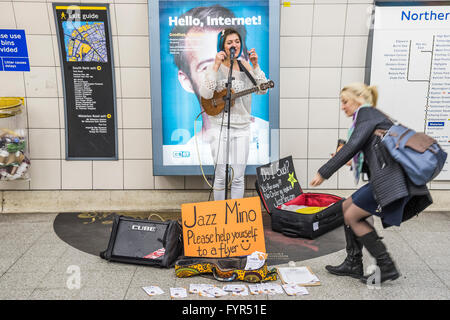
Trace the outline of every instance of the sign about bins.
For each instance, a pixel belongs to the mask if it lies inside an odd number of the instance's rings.
[[[25,30],[14,30],[0,29],[0,71],[30,71],[30,67],[27,47],[25,34]]]

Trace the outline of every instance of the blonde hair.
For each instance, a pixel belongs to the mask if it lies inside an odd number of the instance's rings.
[[[369,86],[363,83],[352,83],[342,88],[341,93],[347,92],[353,94],[356,98],[360,98],[364,99],[365,103],[371,104],[374,108],[375,107],[377,102],[378,96],[378,91],[376,87],[377,86]]]

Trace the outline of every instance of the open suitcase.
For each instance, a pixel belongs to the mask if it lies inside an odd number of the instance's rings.
[[[335,195],[322,193],[303,193],[295,174],[295,170],[293,165],[292,156],[290,156],[257,168],[257,179],[255,183],[256,189],[260,197],[265,208],[271,217],[272,230],[278,232],[290,237],[299,237],[313,239],[342,225],[343,221],[342,207],[341,202],[346,199]]]

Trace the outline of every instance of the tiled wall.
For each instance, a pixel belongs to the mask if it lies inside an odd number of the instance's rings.
[[[64,107],[60,63],[51,1],[34,0],[8,1],[0,0],[0,29],[25,29],[30,57],[31,72],[0,72],[0,96],[26,96],[32,181],[1,182],[0,189],[59,190],[90,189],[207,189],[201,177],[152,176],[152,144],[148,23],[147,0],[114,0],[97,2],[110,4],[117,91],[119,161],[65,161]],[[340,87],[350,82],[363,80],[368,30],[367,24],[370,0],[291,0],[289,7],[281,5],[280,92],[280,156],[293,155],[297,174],[302,186],[306,188],[309,181],[335,148],[338,137],[345,137],[349,122],[340,112],[338,95]],[[349,168],[343,168],[320,187],[326,189],[355,189]],[[253,188],[254,177],[247,177],[247,187]],[[98,1],[71,1],[71,3],[93,3]]]

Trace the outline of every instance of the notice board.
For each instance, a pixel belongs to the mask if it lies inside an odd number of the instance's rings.
[[[182,204],[182,218],[184,251],[185,256],[204,257],[213,257],[218,258],[242,256],[250,255],[255,251],[266,253],[260,202],[258,196],[249,198]]]
[[[109,6],[105,4],[99,5],[85,5],[53,4],[57,30],[57,36],[59,44],[64,92],[66,140],[66,160],[118,160],[117,149],[117,133],[116,102],[113,59],[111,47],[111,40]]]

